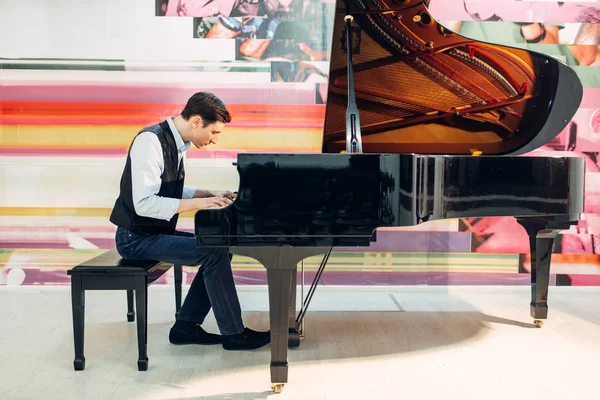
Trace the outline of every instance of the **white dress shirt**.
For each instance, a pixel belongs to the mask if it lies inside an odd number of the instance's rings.
[[[135,211],[140,216],[166,220],[170,220],[175,215],[180,204],[180,199],[157,196],[161,186],[161,176],[164,170],[164,162],[162,148],[158,136],[152,132],[146,131],[139,134],[133,142],[130,150],[133,200]],[[172,117],[168,117],[167,121],[172,132],[178,150],[179,164],[185,161],[185,152],[190,148],[191,142],[184,142],[173,122]],[[182,199],[192,199],[197,188],[184,186]]]

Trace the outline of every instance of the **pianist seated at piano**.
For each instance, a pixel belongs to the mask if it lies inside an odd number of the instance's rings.
[[[170,331],[169,339],[172,344],[221,344],[225,350],[247,350],[259,348],[270,342],[270,332],[257,332],[244,326],[239,302],[231,269],[231,256],[227,248],[198,247],[193,234],[175,230],[179,213],[226,206],[232,203],[235,197],[234,193],[198,189],[184,185],[185,172],[184,167],[186,151],[193,143],[197,148],[216,143],[226,124],[231,121],[230,115],[222,101],[212,93],[200,92],[190,98],[179,116],[169,118],[139,131],[133,140],[128,153],[120,184],[120,191],[109,220],[116,225],[116,247],[122,257],[130,259],[149,259],[187,266],[200,266],[182,306],[177,319]],[[206,332],[201,325],[212,307],[221,335]]]

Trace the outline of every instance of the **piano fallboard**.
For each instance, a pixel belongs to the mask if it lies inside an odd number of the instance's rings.
[[[239,154],[237,164],[240,180],[237,199],[229,207],[197,211],[195,215],[195,230],[198,246],[368,246],[377,228],[415,225],[436,219],[467,217],[545,217],[575,222],[583,211],[584,185],[584,159],[575,157],[499,156],[450,156],[407,154]]]

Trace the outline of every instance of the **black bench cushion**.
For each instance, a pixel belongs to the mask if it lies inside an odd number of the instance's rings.
[[[68,275],[106,273],[113,275],[115,274],[134,275],[144,275],[164,263],[154,260],[135,260],[125,259],[120,256],[116,249],[114,249],[103,253],[74,267],[68,271]],[[167,269],[173,265],[168,264],[163,266]]]

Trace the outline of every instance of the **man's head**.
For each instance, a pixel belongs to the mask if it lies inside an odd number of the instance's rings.
[[[197,147],[202,147],[212,143],[213,144],[217,142],[219,133],[223,131],[225,124],[231,122],[231,117],[223,102],[218,97],[211,93],[205,92],[200,92],[193,95],[187,102],[176,121],[176,125],[184,140],[192,142]]]

